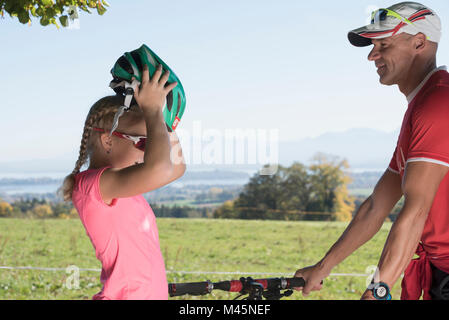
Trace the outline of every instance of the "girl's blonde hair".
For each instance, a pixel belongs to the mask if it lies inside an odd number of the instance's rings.
[[[124,97],[119,95],[113,96],[106,96],[97,101],[91,108],[85,121],[80,147],[79,155],[72,173],[65,177],[62,185],[57,192],[65,201],[72,201],[72,194],[75,182],[75,176],[79,173],[82,166],[92,159],[92,155],[95,149],[95,145],[92,133],[92,128],[95,127],[103,128],[108,132],[111,128],[114,117],[119,107],[123,105],[124,101]],[[132,105],[130,111],[132,112],[126,112],[121,119],[123,119],[128,114],[136,115],[140,109],[137,105]]]

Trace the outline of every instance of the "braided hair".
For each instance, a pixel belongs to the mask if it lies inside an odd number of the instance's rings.
[[[112,126],[113,119],[118,109],[124,102],[124,97],[120,95],[113,96],[106,96],[97,101],[91,108],[85,121],[80,147],[79,155],[72,173],[65,177],[62,185],[57,192],[65,201],[72,201],[72,194],[75,182],[75,177],[80,171],[84,164],[91,160],[95,148],[94,139],[92,139],[92,128],[97,126],[108,131]]]

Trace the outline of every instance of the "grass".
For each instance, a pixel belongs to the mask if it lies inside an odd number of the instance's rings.
[[[211,271],[273,273],[287,273],[293,275],[296,269],[313,264],[319,260],[342,233],[347,224],[335,222],[242,221],[236,220],[180,219],[158,218],[161,248],[168,272],[168,282],[216,281],[240,278],[238,276],[220,275],[204,275],[173,273],[173,271]],[[94,251],[82,225],[78,219],[70,220],[43,220],[9,219],[0,219],[0,266],[28,266],[66,268],[72,264],[82,268],[101,268],[100,262],[96,259]],[[89,299],[102,288],[99,279],[100,272],[91,271],[80,271],[79,280],[79,288],[67,288],[73,274],[61,271],[13,270],[0,269],[0,299]],[[374,238],[332,271],[332,273],[368,273],[367,268],[377,263],[391,224],[386,224]],[[332,276],[325,280],[323,289],[310,295],[307,299],[359,299],[365,288],[366,277]],[[221,291],[213,295],[205,297],[183,297],[183,299],[231,299],[236,296]],[[399,298],[400,286],[399,280],[392,290],[393,298]],[[301,294],[296,293],[288,299],[303,299]]]

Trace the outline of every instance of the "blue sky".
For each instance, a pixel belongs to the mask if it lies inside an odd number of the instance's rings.
[[[369,8],[389,6],[395,2],[353,0],[341,2],[331,1],[199,1],[129,1],[109,0],[110,6],[104,16],[80,12],[80,28],[76,30],[57,29],[53,26],[43,27],[35,20],[30,27],[6,16],[0,23],[3,62],[0,83],[2,103],[0,122],[2,133],[0,161],[53,158],[77,154],[84,121],[90,107],[98,98],[114,93],[108,86],[111,79],[110,69],[119,56],[145,43],[167,62],[180,78],[186,91],[188,102],[180,127],[188,131],[195,121],[201,121],[202,127],[220,130],[238,128],[280,129],[280,140],[294,140],[361,127],[372,128],[388,132],[396,130],[400,126],[407,102],[396,87],[384,87],[379,84],[375,68],[367,59],[370,48],[354,48],[347,42],[347,31],[366,24]],[[438,65],[448,64],[449,1],[445,0],[429,0],[423,2],[438,13],[443,22],[443,38],[439,49]]]

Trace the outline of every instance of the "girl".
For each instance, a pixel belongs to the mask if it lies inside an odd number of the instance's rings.
[[[168,299],[168,287],[163,259],[160,249],[156,220],[152,210],[142,194],[161,187],[181,177],[186,170],[179,141],[175,133],[168,133],[162,111],[167,95],[178,83],[167,84],[169,72],[163,73],[160,65],[150,80],[148,67],[144,67],[141,87],[136,89],[134,96],[138,105],[134,105],[120,119],[119,125],[113,135],[109,135],[115,113],[124,102],[123,96],[108,96],[101,99],[93,105],[86,119],[78,160],[72,174],[66,177],[61,188],[65,201],[72,200],[95,250],[96,256],[102,263],[101,280],[103,286],[101,291],[93,296],[93,300],[106,299]],[[79,172],[88,157],[89,165],[87,170]],[[177,151],[177,161],[173,161],[172,149]]]

